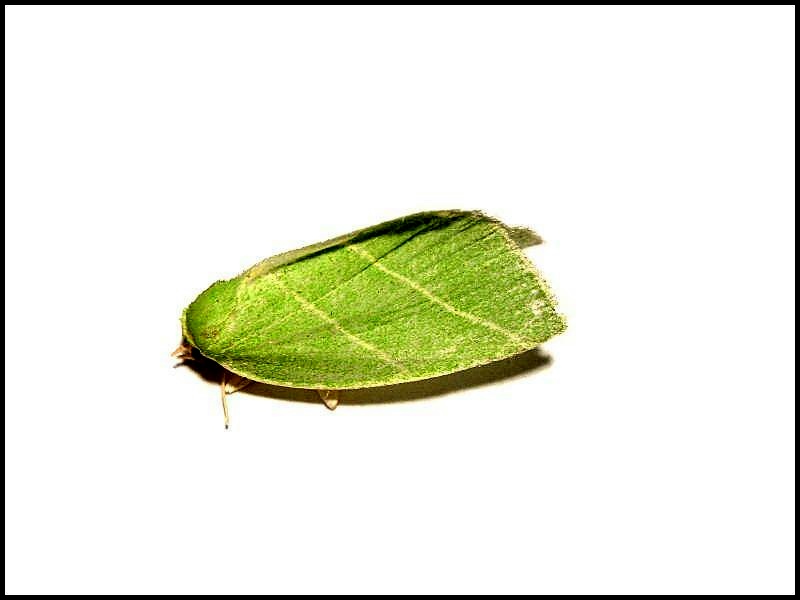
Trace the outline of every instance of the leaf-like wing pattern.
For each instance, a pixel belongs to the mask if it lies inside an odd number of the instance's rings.
[[[184,313],[184,335],[201,353],[234,372],[254,380],[294,387],[340,389],[385,385],[439,376],[511,356],[533,348],[564,329],[565,324],[546,285],[502,223],[475,212],[447,211],[412,215],[262,261],[233,280],[217,282],[197,298]]]

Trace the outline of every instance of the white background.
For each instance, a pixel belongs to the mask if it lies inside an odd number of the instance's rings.
[[[794,593],[794,8],[161,8],[11,7],[6,9],[6,593],[401,593]],[[540,231],[547,243],[528,252],[550,281],[570,324],[566,334],[544,345],[551,364],[506,379],[416,401],[340,407],[334,414],[315,404],[242,393],[231,396],[232,430],[224,432],[217,387],[168,357],[179,341],[179,311],[214,279],[230,277],[266,256],[411,212],[440,208],[473,208]]]

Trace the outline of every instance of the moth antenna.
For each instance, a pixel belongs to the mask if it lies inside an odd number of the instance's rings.
[[[317,391],[325,405],[328,409],[333,411],[338,405],[339,401],[339,390],[318,390]]]
[[[224,420],[224,424],[226,431],[229,427],[229,417],[227,401],[227,393],[226,389],[227,377],[227,372],[223,371],[222,375],[221,384],[221,397],[223,410]]]

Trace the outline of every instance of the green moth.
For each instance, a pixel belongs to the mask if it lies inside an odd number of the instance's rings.
[[[477,211],[453,211],[420,212],[263,260],[232,279],[216,282],[199,295],[182,313],[183,342],[173,355],[186,360],[195,351],[224,367],[221,390],[226,428],[228,424],[226,395],[253,381],[291,387],[317,389],[327,408],[336,408],[339,390],[388,385],[435,377],[485,364],[529,350],[566,329],[548,286],[521,250],[523,244],[537,240],[531,230],[510,227]]]

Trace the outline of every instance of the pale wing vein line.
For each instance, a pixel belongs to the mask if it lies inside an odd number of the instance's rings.
[[[232,331],[237,318],[242,296],[246,289],[246,285],[249,281],[247,277],[243,275],[236,289],[235,299],[233,313],[226,326],[226,331]],[[327,298],[345,286],[370,267],[371,265],[368,264],[352,275],[343,281],[338,283],[329,291],[314,299],[314,301],[318,301]],[[410,236],[402,240],[398,245],[391,248],[386,252],[374,260],[379,260],[394,252],[417,236],[423,234],[429,230],[431,226],[427,225],[416,231]],[[294,316],[296,312],[290,312],[283,317],[279,318],[268,326],[257,332],[262,335],[267,331],[279,325]],[[248,336],[246,335],[242,338],[236,339],[231,343],[215,351],[220,352],[228,352],[248,341]],[[332,248],[334,251],[342,249],[347,246],[341,246],[337,248]]]
[[[355,244],[348,244],[348,249],[371,262],[371,266],[392,277],[410,287],[449,312],[471,322],[503,334],[522,347],[530,345],[524,338],[508,330],[495,323],[459,309],[437,296],[421,285],[409,278],[387,267],[379,262],[367,251]]]
[[[394,366],[404,373],[409,373],[408,369],[400,362],[379,348],[362,339],[346,329],[337,321],[332,317],[295,291],[286,286],[274,273],[269,273],[265,277],[274,282],[277,286],[297,300],[304,309],[330,324],[335,330],[342,334],[354,343],[369,351],[379,357],[386,362]]]

